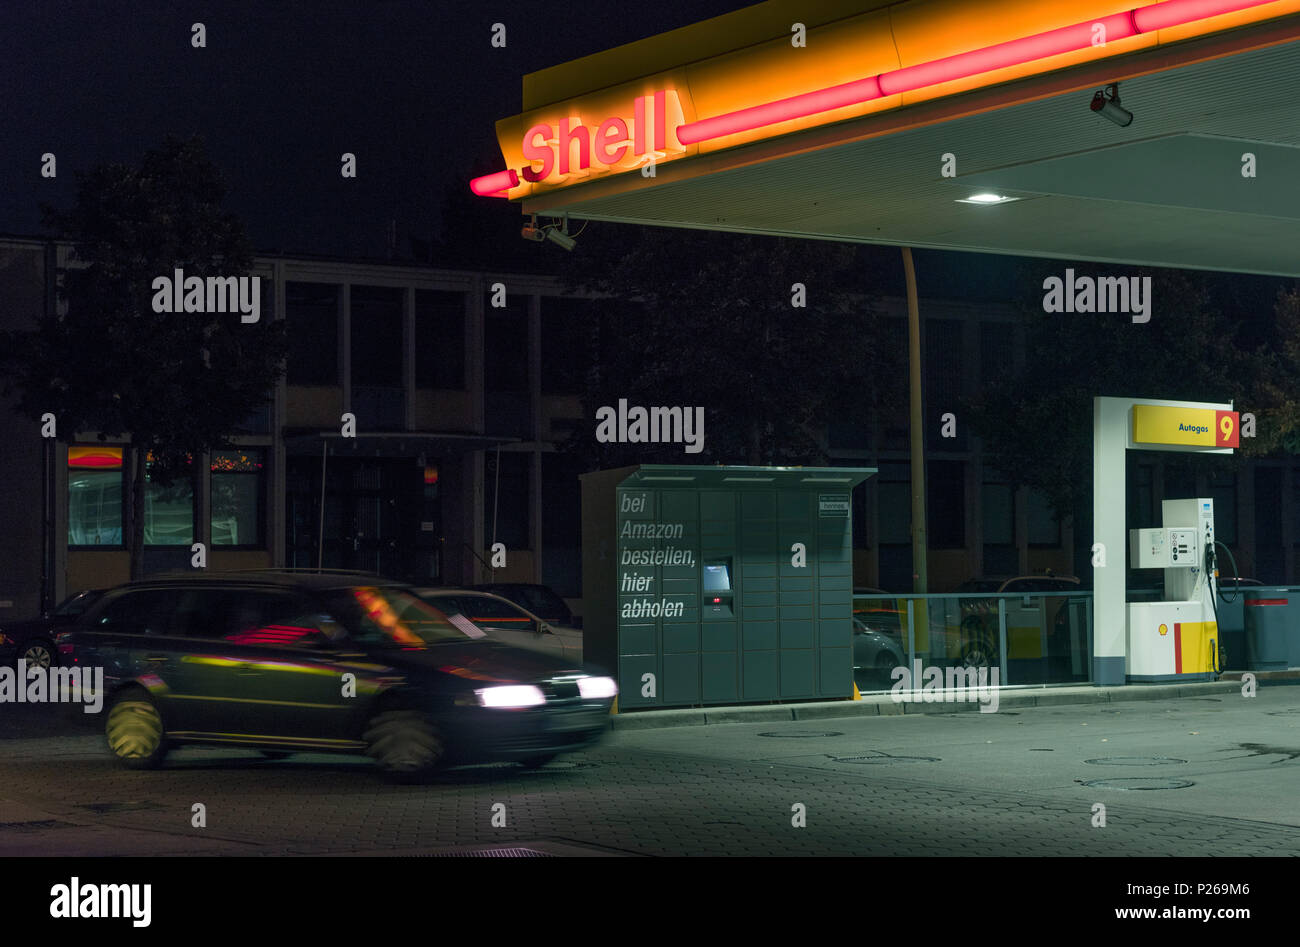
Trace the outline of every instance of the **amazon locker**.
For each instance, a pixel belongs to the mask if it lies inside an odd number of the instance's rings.
[[[876,471],[864,468],[809,468],[640,465],[582,475],[586,660],[611,671],[620,683],[619,709],[851,697],[852,693],[852,490]]]

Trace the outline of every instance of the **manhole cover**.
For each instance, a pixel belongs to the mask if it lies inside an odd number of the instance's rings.
[[[515,858],[538,857],[556,857],[550,853],[529,848],[517,847],[482,849],[431,853],[414,857],[504,857]]]
[[[160,804],[148,801],[134,801],[132,802],[111,802],[105,803],[83,804],[77,807],[90,810],[98,814],[156,809],[161,808]]]
[[[1110,757],[1084,760],[1085,764],[1100,765],[1139,766],[1152,766],[1187,763],[1186,760],[1174,758],[1156,757]]]
[[[1282,716],[1283,715],[1300,715],[1300,708],[1294,708],[1278,711],[1268,712],[1268,715]]]
[[[829,757],[836,762],[860,765],[883,765],[907,763],[925,763],[942,761],[938,758],[917,756],[897,756],[881,753],[876,755],[848,757]]]
[[[839,731],[789,731],[787,732],[762,732],[757,735],[761,737],[774,738],[789,738],[794,739],[813,738],[832,737],[844,735]]]
[[[1191,781],[1185,780],[1133,777],[1135,778],[1118,778],[1083,781],[1082,785],[1094,788],[1121,790],[1159,790],[1188,788],[1195,784]]]

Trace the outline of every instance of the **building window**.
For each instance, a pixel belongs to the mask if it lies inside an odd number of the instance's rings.
[[[925,438],[926,447],[931,450],[958,451],[967,449],[965,425],[958,425],[954,437],[945,437],[940,420],[945,413],[957,412],[961,403],[963,371],[967,362],[963,345],[963,324],[958,320],[927,319],[924,324],[924,354],[926,361],[924,404],[926,413]]]
[[[1211,471],[1207,482],[1208,492],[1213,501],[1215,522],[1215,538],[1220,542],[1235,545],[1238,541],[1238,529],[1236,475],[1230,471]]]
[[[484,503],[484,534],[487,545],[500,541],[510,550],[531,548],[530,525],[531,454],[521,452],[494,452],[486,453]]]
[[[218,451],[211,455],[211,540],[213,545],[259,547],[264,546],[263,517],[265,489],[264,468],[264,450],[247,448],[228,451]]]
[[[1030,489],[1027,498],[1027,525],[1029,546],[1044,548],[1059,548],[1061,544],[1061,527],[1047,498],[1043,494]]]
[[[928,461],[927,466],[927,495],[926,526],[929,548],[934,549],[962,549],[965,544],[965,494],[964,463],[960,461]]]
[[[399,287],[352,285],[351,290],[351,359],[352,381],[355,386],[367,386],[401,388],[403,384],[402,356],[403,352],[403,304],[404,290]]]
[[[420,389],[465,390],[465,340],[466,298],[464,293],[432,290],[415,290],[415,384]]]
[[[1019,556],[1015,540],[1015,492],[1010,483],[999,479],[995,471],[986,471],[987,480],[983,483],[981,500],[982,516],[984,575],[989,576],[1015,575],[1019,570]]]
[[[584,390],[586,374],[592,366],[592,342],[597,336],[595,329],[599,314],[596,304],[584,298],[542,296],[541,301],[541,360],[546,369],[541,374],[541,390],[544,395],[578,394]]]
[[[191,545],[194,540],[194,497],[192,479],[186,474],[180,474],[169,484],[154,483],[147,473],[145,502],[144,545]],[[152,459],[148,459],[147,468],[152,466]]]
[[[287,362],[287,383],[291,385],[312,386],[334,386],[339,384],[339,285],[288,281],[285,285],[285,317],[288,323],[289,348]]]
[[[123,448],[94,445],[72,445],[68,451],[68,546],[123,546],[123,487],[122,466]]]

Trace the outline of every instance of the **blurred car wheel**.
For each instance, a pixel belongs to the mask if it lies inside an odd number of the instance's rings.
[[[109,746],[119,762],[130,769],[149,769],[157,767],[167,754],[166,737],[161,715],[152,700],[143,691],[133,691],[116,700],[110,709],[106,722],[106,734]]]
[[[390,711],[376,715],[364,737],[367,747],[366,754],[375,759],[386,774],[399,779],[417,779],[434,771],[445,753],[445,746],[435,726],[425,715],[414,711]]]

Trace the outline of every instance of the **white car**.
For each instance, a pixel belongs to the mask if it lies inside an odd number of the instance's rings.
[[[510,645],[543,652],[580,664],[583,659],[583,634],[581,630],[547,622],[533,613],[502,597],[491,593],[463,589],[424,588],[415,590],[422,599],[445,613],[452,622],[467,621],[486,634],[488,638]]]

